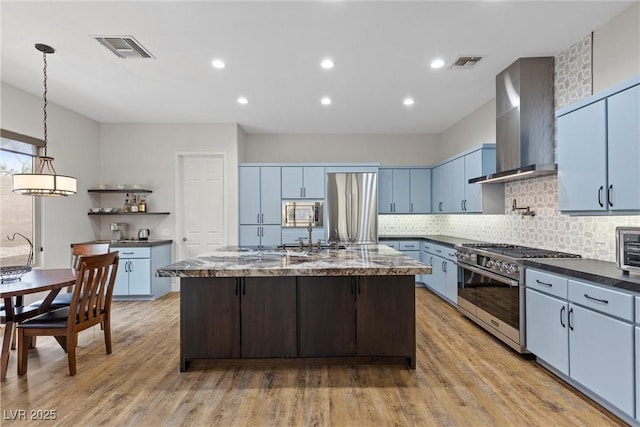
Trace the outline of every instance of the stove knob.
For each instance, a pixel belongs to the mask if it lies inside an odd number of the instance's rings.
[[[510,264],[507,271],[508,271],[509,274],[514,274],[518,273],[518,269],[517,265],[513,264]]]
[[[495,264],[496,263],[492,260],[489,260],[487,263],[487,268],[493,269]]]
[[[469,253],[465,253],[464,255],[464,259],[466,260],[470,260],[472,257],[473,256]]]
[[[495,261],[494,265],[492,267],[493,270],[501,270],[502,268],[503,263],[500,261]]]

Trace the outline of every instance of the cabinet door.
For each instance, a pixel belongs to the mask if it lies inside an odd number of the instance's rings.
[[[393,169],[393,189],[392,191],[393,195],[394,213],[401,214],[410,213],[410,169]]]
[[[392,213],[393,193],[393,170],[380,168],[379,170],[378,203],[378,210],[380,214]]]
[[[634,416],[634,347],[633,326],[594,311],[570,304],[570,325],[572,329],[569,334],[570,352],[570,376],[580,383],[632,417]]]
[[[240,224],[258,224],[260,221],[260,167],[239,167],[239,202]]]
[[[403,250],[399,252],[401,252],[405,255],[410,257],[418,261],[420,261],[420,251],[418,250]],[[415,279],[417,282],[420,278],[419,275],[415,275]]]
[[[437,256],[433,256],[432,277],[431,289],[440,295],[444,296],[446,292],[446,276],[444,264],[446,260],[442,258]]]
[[[261,240],[260,242],[261,246],[277,246],[281,244],[281,232],[282,228],[278,225],[262,225],[261,228]]]
[[[443,192],[442,188],[443,182],[443,166],[438,166],[432,170],[432,199],[431,204],[433,213],[442,213],[442,198]]]
[[[355,314],[355,278],[347,276],[338,276],[334,277],[299,277],[299,341],[300,357],[354,356],[356,343]]]
[[[180,328],[181,340],[181,359],[212,358],[240,358],[240,305],[239,286],[234,278],[181,278],[180,310],[181,314]]]
[[[444,282],[445,282],[444,296],[451,302],[457,305],[458,280],[457,271],[457,267],[455,263],[451,261],[444,261],[445,278]]]
[[[448,170],[447,174],[449,191],[448,196],[445,196],[447,200],[448,212],[458,213],[463,212],[464,191],[465,189],[464,180],[465,174],[464,170],[465,166],[464,161],[464,157],[460,157],[448,163]]]
[[[432,267],[432,274],[425,274],[421,275],[421,279],[424,284],[429,288],[433,288],[434,273],[433,262],[434,257],[433,255],[423,251],[421,254],[421,261],[426,265]]]
[[[248,277],[243,279],[241,295],[241,357],[249,358],[297,357],[297,321],[296,298],[296,277]]]
[[[282,198],[288,199],[303,198],[303,167],[281,167]]]
[[[640,191],[638,187],[640,182],[640,169],[638,165],[640,158],[640,86],[636,86],[608,98],[607,110],[608,120],[607,126],[608,136],[608,177],[610,210],[640,210]]]
[[[424,214],[431,212],[431,169],[410,169],[410,212]]]
[[[557,149],[558,169],[558,203],[560,211],[602,211],[607,209],[606,202],[606,145],[605,100],[602,100],[557,118],[557,137],[558,145]]]
[[[356,326],[357,336],[357,356],[415,356],[415,282],[413,276],[359,276],[357,287],[356,303],[357,322]],[[387,320],[394,319],[393,323]]]
[[[262,167],[261,170],[260,191],[261,207],[261,222],[264,224],[281,224],[281,167]]]
[[[463,184],[464,188],[464,202],[463,206],[465,212],[478,213],[482,213],[482,185],[477,183],[471,184],[467,183],[469,179],[476,178],[483,175],[483,150],[478,150],[469,154],[464,157],[464,180]]]
[[[151,295],[151,260],[148,258],[142,258],[140,259],[131,259],[129,266],[129,295]]]
[[[260,246],[260,236],[263,226],[257,225],[241,225],[240,228],[239,242],[240,246]]]
[[[303,172],[303,181],[304,187],[303,194],[305,198],[312,199],[324,199],[325,195],[325,178],[324,167],[304,167]]]
[[[565,375],[569,375],[569,347],[568,324],[568,304],[561,300],[527,288],[526,292],[526,346],[529,351],[552,366]]]
[[[129,295],[129,265],[130,259],[120,258],[118,264],[118,268],[115,281],[113,295]]]

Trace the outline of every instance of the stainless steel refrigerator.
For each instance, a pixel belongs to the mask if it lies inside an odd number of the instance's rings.
[[[377,172],[364,172],[360,173],[352,172],[329,172],[327,176],[327,219],[328,242],[338,241],[345,244],[370,244],[378,242],[377,187]]]

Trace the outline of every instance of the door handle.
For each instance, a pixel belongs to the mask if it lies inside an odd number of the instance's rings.
[[[608,189],[607,190],[607,202],[610,207],[613,207],[612,198],[612,193],[613,185],[609,185]]]
[[[182,239],[183,242],[186,242],[187,240],[186,236],[185,238],[184,236]]]
[[[571,330],[575,329],[573,327],[573,321],[572,323],[573,317],[573,308],[570,308],[569,310],[568,321],[569,329]]]
[[[566,324],[564,322],[564,316],[563,316],[566,309],[566,308],[567,307],[563,306],[560,311],[560,322],[563,328],[566,328]]]
[[[604,187],[602,186],[600,186],[598,192],[598,205],[599,203],[600,207],[604,207],[604,204],[602,202],[602,193],[604,189]]]

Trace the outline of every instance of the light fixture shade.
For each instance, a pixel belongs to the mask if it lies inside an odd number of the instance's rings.
[[[77,190],[77,183],[76,178],[62,175],[44,174],[14,174],[12,177],[12,190],[23,195],[40,196],[66,196],[76,194]]]

